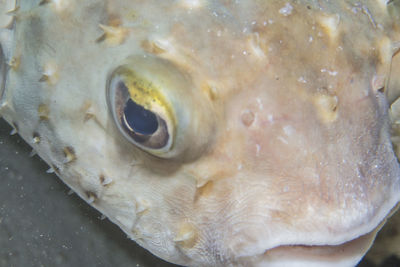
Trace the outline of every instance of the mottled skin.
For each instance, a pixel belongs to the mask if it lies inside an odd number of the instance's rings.
[[[76,0],[50,1],[18,1],[12,22],[2,17],[1,43],[3,51],[4,84],[0,93],[1,114],[69,186],[118,225],[133,239],[159,257],[181,265],[206,266],[252,265],[257,266],[351,266],[357,263],[369,247],[378,229],[400,199],[400,169],[391,144],[387,99],[391,61],[400,40],[396,3],[386,5],[385,1],[193,1]],[[176,104],[171,106],[179,119],[191,111],[189,123],[175,125],[177,136],[171,153],[154,153],[139,148],[122,135],[110,114],[106,90],[114,70],[128,59],[136,69],[144,68],[156,81],[158,77],[169,77],[172,88],[188,87],[181,95],[164,92]],[[392,70],[392,84],[398,84],[398,70]],[[0,4],[7,8],[11,1],[2,0]],[[173,79],[169,72],[183,79]]]

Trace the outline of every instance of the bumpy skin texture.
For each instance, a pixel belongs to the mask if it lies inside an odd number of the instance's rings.
[[[17,2],[11,18],[1,17],[2,72],[2,85],[0,93],[1,114],[69,186],[118,225],[133,239],[159,257],[178,264],[198,266],[260,265],[277,266],[350,266],[356,264],[369,247],[377,230],[400,199],[400,169],[390,141],[389,107],[385,95],[392,57],[399,40],[399,27],[390,11],[394,4],[381,1],[210,1],[203,0],[157,1],[29,0]],[[154,79],[170,71],[183,79],[167,82],[178,89],[183,84],[190,88],[178,97],[171,92],[172,110],[180,117],[190,113],[189,124],[176,124],[177,136],[174,148],[179,147],[179,152],[167,158],[156,157],[132,144],[121,134],[110,114],[106,90],[111,73],[128,59],[149,70]],[[1,10],[7,10],[15,1],[3,1]]]

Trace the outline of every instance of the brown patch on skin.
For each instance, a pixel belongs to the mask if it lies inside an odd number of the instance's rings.
[[[195,228],[192,224],[187,222],[183,222],[179,227],[179,228],[178,232],[174,240],[181,248],[185,249],[189,249],[193,247],[195,245],[198,238],[196,229]]]
[[[100,174],[99,179],[100,182],[102,186],[106,187],[112,184],[113,182],[113,180],[109,178],[107,178],[104,174]]]
[[[60,170],[56,165],[52,164],[50,164],[50,167],[54,170],[54,174],[55,173],[58,175],[60,175]]]
[[[154,42],[148,40],[144,40],[143,42],[142,40],[141,46],[145,51],[150,53],[153,54],[158,55],[166,52],[163,48],[159,46]]]
[[[97,194],[91,191],[86,191],[85,194],[88,200],[87,201],[92,204],[93,203],[98,199],[98,198]]]
[[[136,202],[136,214],[138,217],[143,215],[147,213],[149,210],[148,204],[145,202]]]
[[[84,114],[83,118],[83,122],[85,123],[91,120],[93,120],[99,127],[103,129],[105,128],[95,115],[96,111],[96,110],[93,109],[92,105],[89,101],[85,101],[80,110]]]
[[[241,116],[241,120],[243,124],[247,127],[249,127],[253,124],[255,117],[254,113],[250,110],[246,110],[242,112]]]
[[[45,104],[40,104],[38,107],[38,113],[40,120],[49,120],[49,111],[50,113],[48,106]]]
[[[214,101],[218,99],[218,91],[216,87],[211,85],[207,83],[205,83],[200,87],[202,87],[202,91],[206,93],[211,101]]]
[[[40,135],[38,134],[40,133],[34,132],[32,135],[32,137],[33,143],[38,144],[40,143],[41,139]]]
[[[104,33],[95,41],[99,43],[104,41],[107,45],[112,46],[117,46],[123,44],[129,32],[130,31],[126,28],[120,26],[102,25],[100,23],[99,27],[103,30]]]
[[[142,241],[144,240],[142,233],[136,228],[135,228],[131,230],[131,233],[135,236],[135,240]]]
[[[379,92],[384,93],[385,91],[386,75],[374,75],[371,81],[371,84],[372,88],[375,92]]]
[[[90,113],[86,113],[84,117],[84,122],[88,122],[87,121],[92,119],[95,118],[95,115]]]
[[[39,4],[39,6],[45,5],[51,3],[51,0],[42,0]]]
[[[194,199],[194,202],[196,202],[200,199],[198,198],[203,198],[209,196],[212,192],[214,186],[214,182],[213,181],[209,181],[202,185],[201,187],[197,188]]]
[[[105,177],[102,173],[99,177],[100,183],[103,184],[105,180]]]
[[[45,82],[49,80],[49,76],[44,74],[44,76],[43,74],[39,80],[39,82]]]
[[[318,114],[321,120],[325,123],[329,123],[333,122],[337,119],[338,115],[337,110],[338,103],[338,99],[337,96],[333,95],[323,94],[318,94],[313,98],[313,102],[316,108]]]
[[[101,43],[101,42],[105,41],[106,37],[106,36],[107,35],[103,34],[98,38],[97,38],[95,42],[97,43]]]
[[[21,57],[19,56],[15,57],[13,57],[10,61],[8,65],[9,65],[12,70],[16,71],[18,70],[21,63]]]
[[[63,151],[64,155],[67,161],[67,163],[68,163],[72,162],[76,160],[76,156],[75,151],[72,147],[68,146],[63,149]]]
[[[214,181],[227,178],[232,177],[235,172],[231,170],[222,170],[218,169],[217,163],[213,163],[215,164],[213,165],[210,164],[209,172],[205,171],[204,171],[203,175],[201,172],[196,175],[191,174],[195,177],[197,183],[197,187],[200,188],[204,186],[206,184],[212,181]],[[198,169],[198,171],[203,171],[200,169]],[[214,171],[214,172],[211,171],[215,170]]]
[[[110,26],[117,27],[122,25],[122,21],[120,17],[117,15],[110,15],[108,19],[108,25]]]
[[[81,109],[82,113],[86,113],[85,114],[83,121],[86,122],[89,120],[94,118],[96,116],[91,112],[89,111],[92,105],[91,104],[89,101],[85,101],[84,104],[83,104]]]
[[[283,211],[277,210],[270,210],[269,213],[269,217],[270,215],[273,219],[274,217],[274,221],[278,221],[287,225],[293,224],[292,223],[293,215]]]

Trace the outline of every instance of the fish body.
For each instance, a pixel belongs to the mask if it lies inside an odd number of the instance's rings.
[[[360,260],[372,243],[376,233],[400,200],[400,169],[391,140],[394,117],[389,116],[389,106],[398,97],[399,71],[395,68],[400,38],[397,1],[221,1],[191,0],[171,1],[140,1],[48,0],[26,1],[2,0],[0,4],[2,28],[0,34],[1,53],[0,114],[34,149],[60,178],[91,205],[120,227],[131,238],[157,256],[176,264],[195,266],[353,266]]]

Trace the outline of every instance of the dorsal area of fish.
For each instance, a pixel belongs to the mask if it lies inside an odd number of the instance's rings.
[[[97,0],[1,0],[1,70],[0,113],[52,168],[59,177],[83,198],[117,224],[135,241],[161,258],[181,265],[204,266],[254,265],[283,266],[354,266],[368,249],[381,225],[400,199],[400,169],[390,141],[390,128],[386,96],[390,75],[398,77],[391,66],[400,38],[397,1],[218,1],[196,0],[157,1]]]

